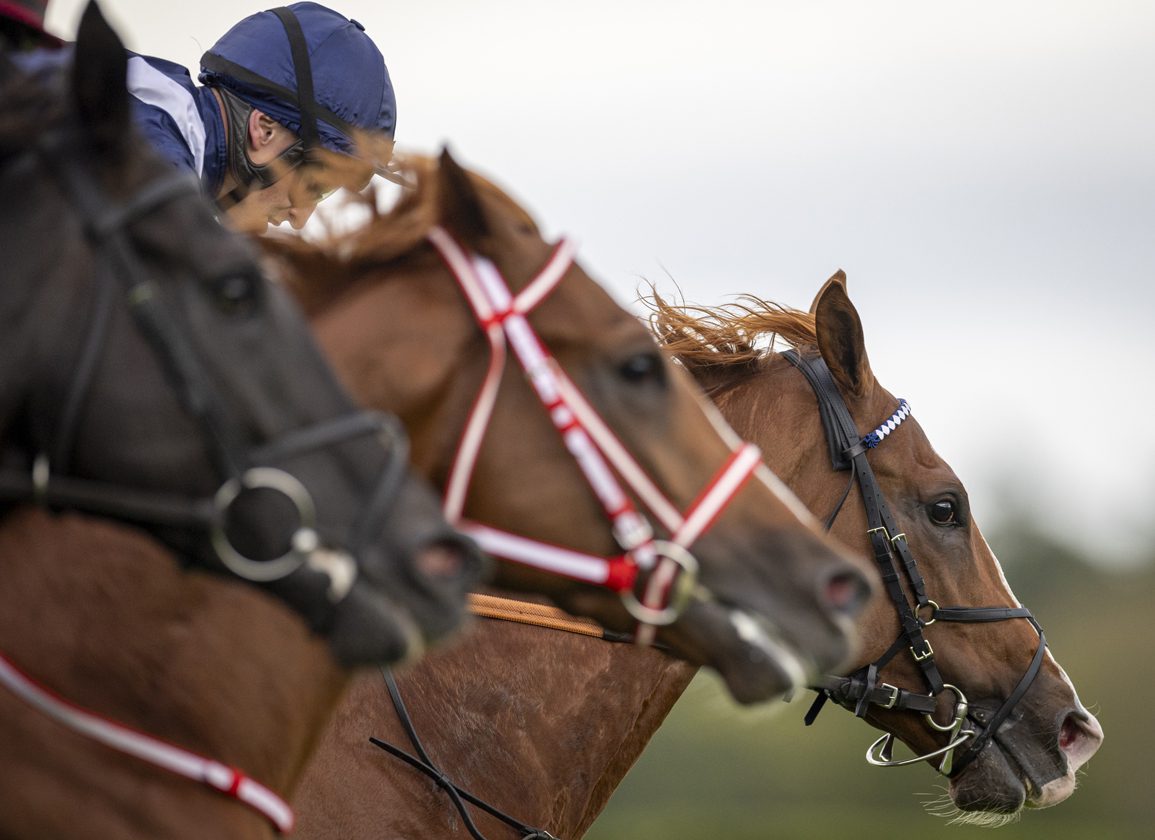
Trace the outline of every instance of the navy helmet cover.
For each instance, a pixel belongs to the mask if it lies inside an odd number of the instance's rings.
[[[365,32],[363,25],[315,2],[298,2],[287,6],[299,22],[311,68],[318,123],[317,128],[321,145],[337,153],[354,154],[355,139],[350,135],[358,129],[394,136],[397,104],[382,53]],[[203,55],[199,82],[224,88],[300,136],[301,132],[301,111],[297,104],[298,74],[286,26],[272,10],[252,14],[235,25]]]

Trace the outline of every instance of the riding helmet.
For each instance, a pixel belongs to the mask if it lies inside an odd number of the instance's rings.
[[[342,154],[353,154],[355,131],[360,129],[394,136],[396,113],[394,92],[382,54],[359,23],[315,2],[302,2],[253,14],[236,24],[207,51],[201,59],[200,82],[221,88],[300,135],[306,147],[317,145]]]

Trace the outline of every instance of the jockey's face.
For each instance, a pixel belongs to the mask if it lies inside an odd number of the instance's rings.
[[[301,229],[308,220],[319,202],[341,186],[358,191],[367,184],[373,173],[372,167],[350,157],[323,150],[315,150],[309,163],[285,172],[277,181],[267,188],[253,191],[226,211],[226,218],[233,227],[245,233],[264,234],[270,224],[279,225],[287,221],[296,229]],[[283,152],[297,142],[297,136],[259,111],[254,111],[250,121],[248,154],[253,163],[263,165],[275,162]]]
[[[301,229],[312,213],[317,202],[307,202],[295,184],[296,171],[286,171],[277,181],[267,188],[253,190],[226,211],[225,216],[231,226],[245,233],[264,234],[269,225],[290,221],[295,229]],[[255,165],[275,164],[280,155],[298,141],[296,135],[258,110],[254,110],[250,115],[246,140],[248,157]]]
[[[315,208],[316,202],[296,203],[293,196],[294,190],[291,183],[297,177],[290,172],[268,188],[252,191],[243,199],[228,209],[225,215],[231,226],[243,232],[253,234],[264,234],[270,224],[278,225],[288,220],[295,229],[303,227]]]

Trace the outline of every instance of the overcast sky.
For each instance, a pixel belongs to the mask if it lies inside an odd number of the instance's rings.
[[[329,5],[361,21],[383,51],[398,95],[398,143],[408,150],[434,152],[448,142],[460,159],[494,178],[525,203],[550,234],[576,237],[584,264],[627,305],[643,279],[695,302],[717,304],[747,292],[805,309],[825,277],[842,267],[863,320],[873,367],[886,387],[909,400],[931,439],[968,485],[979,522],[992,523],[1014,504],[1033,508],[1064,536],[1102,549],[1107,561],[1125,548],[1155,544],[1148,513],[1155,469],[1155,404],[1150,383],[1155,355],[1155,4],[1146,0],[911,2],[751,2],[478,0],[332,0]],[[271,2],[104,0],[102,5],[132,49],[190,65],[234,22]],[[65,37],[74,32],[82,0],[52,0],[49,27]]]

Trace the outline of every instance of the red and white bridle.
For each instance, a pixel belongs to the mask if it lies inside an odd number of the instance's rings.
[[[748,443],[738,447],[684,515],[680,513],[643,470],[553,358],[526,317],[558,284],[574,262],[575,248],[567,239],[559,242],[543,269],[515,296],[497,268],[488,258],[466,252],[446,230],[435,226],[427,236],[459,284],[489,342],[491,353],[487,373],[468,419],[448,479],[444,503],[445,517],[493,556],[617,591],[629,613],[639,622],[638,643],[651,643],[655,627],[674,622],[688,604],[699,566],[688,548],[708,529],[761,463],[759,449]],[[513,352],[609,519],[621,555],[605,557],[583,553],[463,519],[462,510],[482,442],[493,411],[510,346]],[[666,540],[656,540],[650,523],[639,511],[617,478],[619,477],[671,536]],[[650,572],[641,600],[634,593],[640,571]]]

